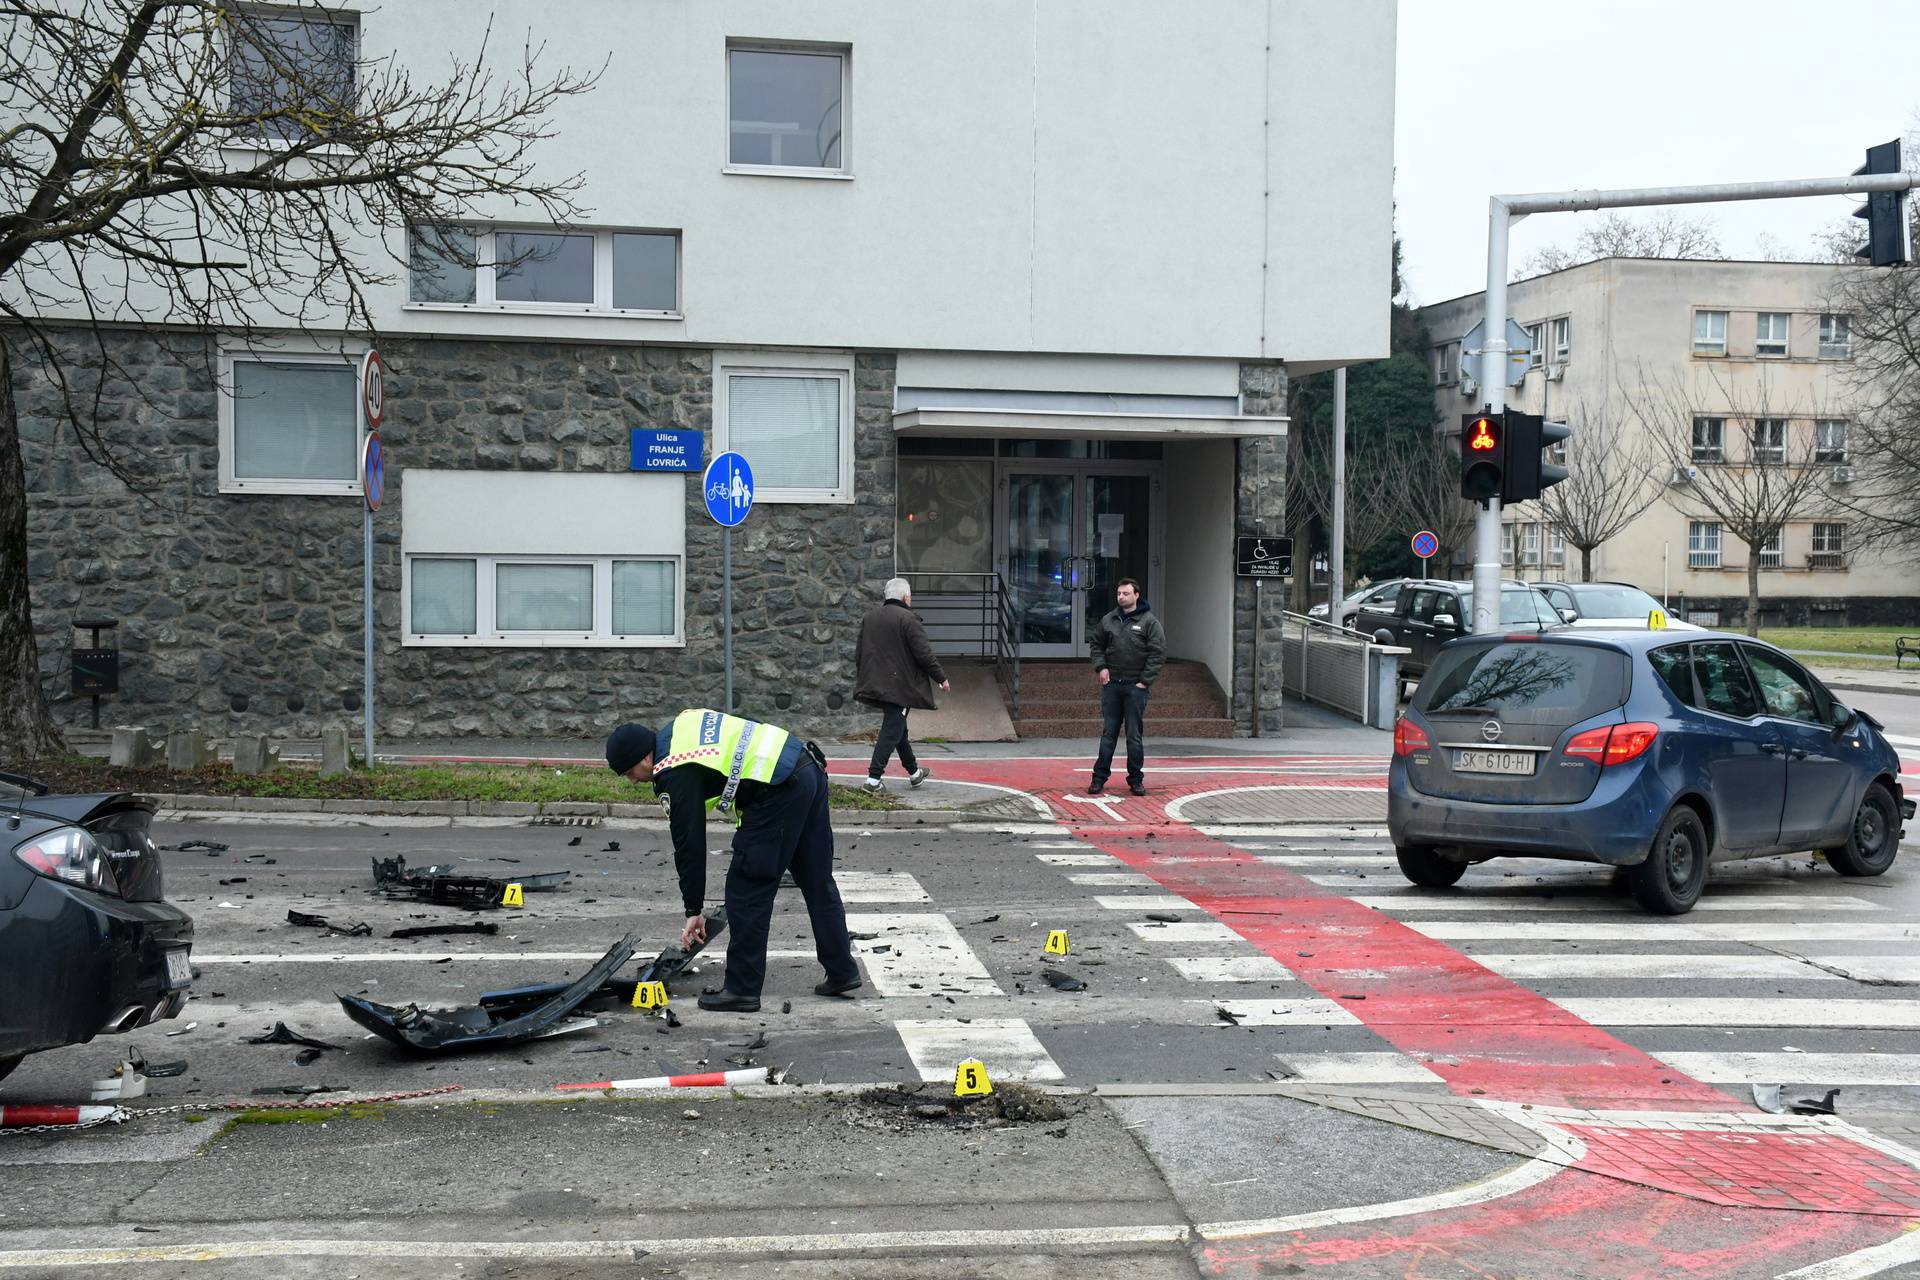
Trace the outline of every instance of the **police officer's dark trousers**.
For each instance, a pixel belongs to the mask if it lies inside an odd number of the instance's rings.
[[[786,782],[768,787],[744,811],[732,844],[733,854],[724,889],[730,935],[724,989],[731,994],[758,997],[764,983],[767,945],[774,900],[782,874],[790,870],[806,904],[816,945],[816,954],[828,978],[837,981],[858,978],[858,968],[852,954],[844,908],[832,871],[833,847],[826,776],[812,760],[803,760]]]

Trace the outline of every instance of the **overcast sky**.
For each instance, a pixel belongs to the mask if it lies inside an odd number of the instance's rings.
[[[1548,4],[1501,0],[1399,0],[1396,188],[1406,279],[1416,304],[1428,304],[1484,288],[1488,195],[1597,187],[1639,187],[1843,175],[1862,164],[1864,149],[1920,126],[1920,0],[1577,0]],[[1712,217],[1729,256],[1758,257],[1761,233],[1799,250],[1819,227],[1847,215],[1858,201],[1829,197],[1691,207],[1682,212]],[[1589,214],[1534,215],[1514,229],[1511,259],[1517,264],[1541,244],[1572,242]],[[1489,105],[1501,121],[1502,137],[1494,144],[1475,134],[1479,117]]]

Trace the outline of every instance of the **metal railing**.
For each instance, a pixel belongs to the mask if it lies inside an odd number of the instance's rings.
[[[1408,649],[1376,643],[1368,633],[1305,615],[1288,612],[1282,613],[1282,678],[1285,691],[1304,700],[1314,702],[1375,727],[1390,727],[1397,707],[1399,689],[1398,660]]]
[[[900,573],[912,586],[914,610],[921,616],[937,653],[986,658],[993,663],[997,677],[1009,691],[1012,713],[1018,715],[1020,670],[1016,614],[1003,577],[997,572],[928,572]]]

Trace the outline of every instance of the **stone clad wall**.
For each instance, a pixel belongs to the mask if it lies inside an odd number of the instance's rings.
[[[359,723],[346,706],[361,688],[361,501],[356,498],[219,494],[217,400],[198,338],[175,358],[148,339],[130,336],[113,348],[125,376],[109,378],[100,416],[122,438],[149,447],[136,469],[144,501],[85,458],[57,423],[57,402],[25,361],[18,365],[30,496],[30,566],[43,672],[62,724],[85,725],[88,703],[66,695],[71,619],[93,613],[120,618],[121,693],[103,700],[102,723],[312,736],[323,723]],[[686,647],[678,649],[402,648],[400,539],[408,468],[624,472],[630,427],[712,427],[712,352],[686,348],[388,339],[387,497],[375,520],[377,732],[388,736],[594,737],[622,718],[655,718],[722,699],[720,529],[705,515],[696,475],[687,479]],[[893,569],[894,487],[891,436],[894,358],[859,355],[855,370],[855,503],[851,505],[761,505],[734,534],[736,700],[740,709],[821,736],[862,727],[871,718],[850,700],[856,623]]]
[[[1282,615],[1287,606],[1286,588],[1278,582],[1258,585],[1250,579],[1237,579],[1234,587],[1233,712],[1237,733],[1262,737],[1279,733],[1283,723]],[[1249,438],[1238,441],[1236,459],[1235,534],[1283,536],[1288,533],[1285,508],[1287,449],[1285,438]],[[1283,364],[1276,362],[1242,362],[1240,375],[1242,412],[1250,416],[1284,416],[1287,411],[1287,377]],[[1255,675],[1259,682],[1260,725],[1254,726]],[[1253,658],[1256,636],[1261,644],[1256,674]],[[1255,619],[1256,593],[1262,617]]]

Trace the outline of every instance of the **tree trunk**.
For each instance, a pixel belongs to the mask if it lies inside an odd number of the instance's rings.
[[[1759,606],[1759,578],[1758,543],[1749,547],[1749,557],[1747,569],[1747,635],[1757,638],[1760,623]]]
[[[12,380],[11,352],[6,342],[0,339],[0,761],[19,763],[64,753],[65,743],[51,716],[42,687],[29,591],[26,483]]]
[[[1581,555],[1581,582],[1592,582],[1592,556],[1593,546],[1583,546],[1579,548]]]

